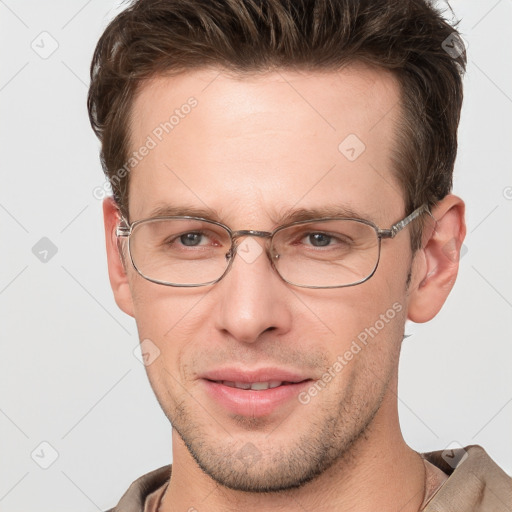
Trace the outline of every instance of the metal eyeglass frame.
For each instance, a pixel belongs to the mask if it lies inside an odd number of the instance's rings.
[[[271,232],[255,230],[241,230],[233,231],[227,226],[219,222],[194,216],[178,216],[156,217],[139,220],[129,224],[123,216],[120,221],[125,225],[118,225],[116,229],[116,237],[128,239],[128,251],[132,265],[139,275],[151,282],[167,286],[180,287],[196,287],[212,285],[220,281],[231,269],[238,247],[236,240],[241,237],[251,236],[269,239],[272,248],[272,241],[275,234],[288,227],[314,222],[336,220],[347,220],[356,221],[368,225],[375,230],[378,240],[378,251],[377,260],[371,273],[365,278],[351,284],[324,286],[302,285],[291,282],[284,278],[276,267],[274,259],[280,258],[278,254],[271,255],[268,246],[266,252],[272,267],[283,281],[291,285],[304,288],[319,289],[340,288],[358,285],[370,279],[376,272],[380,259],[382,239],[392,239],[411,222],[425,212],[431,215],[427,204],[423,204],[406,217],[392,225],[389,229],[381,229],[372,222],[367,220],[347,217],[329,217],[299,221],[279,226]],[[130,237],[135,227],[143,223],[166,219],[186,219],[202,221],[219,226],[225,229],[231,238],[231,248],[225,255],[228,262],[226,269],[219,278],[205,283],[193,284],[178,284],[157,280],[144,275],[136,265],[133,259],[130,247]]]

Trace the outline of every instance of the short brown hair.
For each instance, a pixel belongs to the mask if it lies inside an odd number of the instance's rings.
[[[457,130],[462,102],[462,75],[465,70],[466,55],[458,33],[427,0],[139,0],[133,2],[110,23],[99,40],[92,59],[88,107],[91,124],[101,143],[101,160],[104,171],[112,186],[114,198],[124,216],[128,219],[128,174],[116,175],[117,170],[125,165],[129,152],[129,120],[134,97],[143,80],[162,74],[176,74],[207,66],[217,66],[239,73],[259,73],[273,69],[291,69],[317,71],[335,70],[352,61],[359,61],[391,71],[400,83],[402,113],[394,159],[394,171],[403,191],[407,213],[424,203],[431,206],[450,192],[457,147]],[[421,230],[421,221],[412,232],[412,249],[418,248]]]

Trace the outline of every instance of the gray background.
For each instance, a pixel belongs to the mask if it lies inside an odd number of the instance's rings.
[[[134,321],[118,310],[109,287],[105,258],[101,204],[92,191],[105,183],[98,158],[98,143],[90,129],[85,107],[89,64],[95,43],[110,18],[121,9],[117,2],[101,0],[48,2],[0,0],[0,29],[2,60],[0,68],[1,150],[0,226],[2,246],[0,273],[1,354],[0,359],[0,511],[95,511],[113,506],[135,477],[171,461],[171,430],[148,385],[143,367],[133,352],[138,343]],[[512,174],[511,169],[512,115],[512,0],[489,1],[459,0],[452,3],[470,52],[454,191],[466,200],[468,232],[458,281],[442,312],[430,324],[408,325],[401,363],[400,412],[405,439],[418,451],[442,449],[451,444],[481,444],[506,471],[512,474],[512,444],[510,440],[512,391],[510,369],[512,350]]]

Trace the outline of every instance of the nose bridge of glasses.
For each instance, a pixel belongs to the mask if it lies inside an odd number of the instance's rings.
[[[242,237],[250,236],[254,237],[265,238],[270,238],[272,235],[272,233],[267,231],[251,230],[237,230],[239,231],[234,231],[231,236],[234,242],[235,241]]]
[[[256,230],[240,230],[231,232],[232,247],[226,256],[227,259],[231,259],[237,251],[239,244],[239,239],[247,237],[251,237],[262,238],[267,240],[271,239],[273,234],[272,232]],[[266,251],[268,254],[268,245]]]

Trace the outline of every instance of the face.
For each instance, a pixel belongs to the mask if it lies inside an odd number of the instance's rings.
[[[331,289],[305,289],[286,284],[273,269],[259,239],[247,238],[240,241],[249,258],[239,251],[228,274],[217,284],[196,288],[179,288],[150,283],[127,264],[127,286],[117,292],[118,303],[136,319],[140,340],[148,340],[157,356],[146,369],[157,398],[178,436],[173,446],[175,459],[187,457],[217,482],[233,489],[260,491],[292,488],[308,481],[348,456],[359,438],[371,439],[377,423],[384,425],[393,412],[390,397],[394,385],[408,302],[407,281],[412,261],[407,228],[393,240],[383,240],[379,267],[371,279],[357,286]],[[235,230],[246,229],[271,231],[297,210],[324,211],[349,210],[385,229],[405,216],[404,200],[392,172],[391,157],[399,111],[399,87],[390,74],[354,64],[336,73],[283,72],[237,78],[215,70],[201,70],[170,78],[157,78],[144,86],[134,102],[131,143],[134,151],[146,144],[149,136],[155,143],[130,173],[130,222],[152,217],[157,209],[185,215],[203,211]],[[234,389],[234,381],[242,388],[256,382],[278,387],[266,389]],[[171,129],[163,124],[175,113]]]

